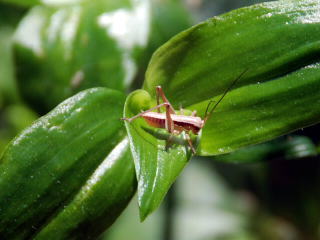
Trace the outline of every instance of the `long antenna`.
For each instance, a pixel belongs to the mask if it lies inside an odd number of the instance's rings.
[[[244,70],[229,86],[225,91],[223,94],[213,107],[210,111],[208,115],[207,113],[208,109],[212,102],[212,99],[209,103],[206,110],[204,121],[206,122],[216,108],[226,95],[234,86],[248,70],[248,69]]]
[[[206,108],[204,116],[206,117],[209,109],[211,105],[214,101],[211,99],[208,104]]]

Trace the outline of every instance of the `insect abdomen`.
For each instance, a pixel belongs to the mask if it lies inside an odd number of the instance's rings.
[[[178,121],[174,121],[175,129],[180,130],[180,129],[184,131],[191,131],[195,134],[199,134],[198,133],[200,130],[200,128],[196,126],[191,123],[180,122]]]
[[[165,119],[156,118],[148,116],[143,116],[143,117],[148,124],[153,127],[160,128],[165,128]]]

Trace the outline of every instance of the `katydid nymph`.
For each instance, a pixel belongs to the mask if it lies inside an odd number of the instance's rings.
[[[190,133],[191,131],[194,135],[198,135],[200,131],[205,125],[205,124],[210,117],[213,112],[226,95],[247,70],[239,75],[229,86],[218,100],[209,112],[210,105],[214,102],[212,100],[209,102],[205,112],[204,118],[202,119],[198,116],[196,116],[196,111],[193,111],[191,115],[177,114],[175,110],[169,101],[166,97],[163,91],[161,86],[156,86],[157,105],[130,118],[123,118],[121,119],[130,122],[140,117],[144,118],[147,124],[153,127],[166,129],[169,134],[174,135],[178,135],[185,131],[186,135],[186,139],[190,148],[195,155],[196,151],[191,140]],[[160,112],[160,108],[165,107],[165,113]],[[160,103],[160,98],[161,98],[163,103]],[[155,109],[158,112],[154,112]]]

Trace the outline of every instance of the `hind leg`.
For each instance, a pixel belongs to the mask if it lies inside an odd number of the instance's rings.
[[[186,139],[189,145],[189,146],[191,149],[194,155],[195,153],[196,155],[196,151],[194,147],[191,139],[189,133],[186,133]]]
[[[158,106],[160,103],[160,97],[161,97],[163,102],[166,103],[168,103],[170,107],[169,106],[169,110],[171,114],[175,114],[175,111],[169,101],[166,97],[161,87],[162,86],[157,86],[156,88],[157,102]],[[158,112],[160,112],[159,109]]]

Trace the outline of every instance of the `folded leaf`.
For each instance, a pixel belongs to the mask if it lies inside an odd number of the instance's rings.
[[[49,236],[45,233],[50,232],[50,238],[42,239],[56,239],[83,238],[100,233],[107,226],[111,224],[120,213],[133,195],[135,188],[135,178],[132,160],[126,149],[126,143],[123,139],[125,132],[121,120],[122,112],[125,96],[118,91],[102,88],[94,88],[82,92],[66,100],[45,116],[39,119],[26,129],[11,142],[4,152],[0,160],[0,239],[26,239],[37,234],[41,230],[40,236]],[[93,231],[86,229],[90,226],[95,226]],[[73,217],[77,217],[76,221]]]
[[[170,187],[184,167],[191,156],[189,148],[184,139],[176,137],[169,139],[170,135],[165,130],[162,132],[156,131],[146,124],[146,123],[141,117],[130,122],[125,122],[130,141],[131,150],[134,160],[137,178],[138,180],[138,202],[140,209],[140,217],[142,221],[153,211],[159,206]],[[137,90],[129,95],[125,104],[124,117],[131,117],[137,114],[142,109],[148,109],[152,103],[150,95],[145,90]],[[172,140],[172,145],[168,147],[167,143]]]
[[[109,226],[113,223],[115,219],[127,205],[136,189],[135,180],[136,180],[133,163],[127,138],[123,139],[109,154],[90,177],[86,183],[74,197],[72,201],[59,212],[33,239],[43,240],[50,239],[76,239],[89,238],[93,239],[103,232]]]

